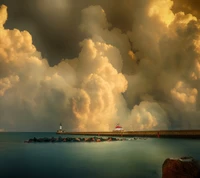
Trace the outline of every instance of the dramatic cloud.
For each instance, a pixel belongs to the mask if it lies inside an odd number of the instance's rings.
[[[110,120],[116,117],[117,107],[117,102],[121,102],[116,100],[123,91],[124,93],[127,87],[127,82],[124,76],[115,69],[112,65],[109,60],[113,53],[116,55],[112,58],[114,63],[116,62],[113,60],[122,60],[119,51],[113,46],[98,42],[94,42],[91,40],[86,40],[81,43],[82,49],[81,53],[79,54],[77,70],[77,76],[79,80],[79,84],[77,90],[76,96],[74,96],[72,101],[73,112],[79,121],[79,128],[82,130],[93,130],[95,129],[108,130],[109,126]]]
[[[187,111],[188,110],[194,110],[195,112],[196,108],[196,97],[198,93],[197,89],[193,88],[193,89],[185,87],[183,82],[179,81],[176,85],[171,91],[172,98],[173,98],[176,105],[178,105],[179,109],[182,109]]]
[[[131,8],[132,10],[129,16],[132,21],[132,28],[127,32],[122,29],[114,27],[107,19],[106,13],[101,6],[89,6],[81,11],[81,21],[79,27],[80,32],[87,37],[80,43],[80,53],[73,59],[65,59],[51,67],[32,43],[32,36],[28,31],[11,30],[4,28],[7,17],[7,6],[1,6],[0,13],[0,114],[0,125],[7,130],[54,130],[61,121],[67,130],[112,130],[116,123],[121,123],[126,130],[181,129],[200,128],[199,114],[200,104],[199,92],[200,66],[200,24],[198,18],[193,15],[182,12],[175,13],[171,10],[174,2],[170,0],[155,0],[147,1],[143,0],[127,2],[129,6],[123,4],[127,9]],[[58,5],[64,4],[64,9],[70,6],[70,2],[59,1]],[[49,8],[42,13],[48,13]]]
[[[102,42],[94,42],[92,39],[84,40],[81,44],[82,49],[77,59],[69,60],[64,60],[54,67],[50,67],[45,59],[43,59],[32,43],[31,35],[25,31],[21,32],[18,30],[11,30],[1,29],[1,68],[2,66],[1,76],[5,76],[0,79],[2,112],[6,112],[5,117],[2,117],[2,124],[7,124],[11,119],[14,127],[18,127],[22,124],[27,123],[34,123],[38,118],[42,118],[41,123],[45,121],[56,124],[60,120],[67,123],[69,128],[73,126],[79,129],[99,129],[104,130],[108,129],[110,120],[116,117],[116,100],[120,94],[126,90],[127,86],[127,82],[124,76],[120,73],[122,66],[122,59],[119,50],[111,45],[106,44]],[[1,6],[1,13],[5,13],[6,6]],[[112,66],[115,65],[118,71]]]

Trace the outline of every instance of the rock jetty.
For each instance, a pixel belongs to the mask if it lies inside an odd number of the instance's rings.
[[[33,137],[35,138],[32,138],[23,142],[28,143],[45,142],[97,142],[114,141],[119,141],[130,140],[134,140],[132,139],[120,138],[110,137],[106,138],[100,137],[94,137],[78,138],[72,138],[68,137],[62,138],[63,137],[53,138],[55,137],[48,138],[44,137],[46,138],[39,138]]]
[[[182,157],[180,158],[169,158],[164,161],[162,168],[162,178],[200,178],[200,167],[198,162],[191,157]]]

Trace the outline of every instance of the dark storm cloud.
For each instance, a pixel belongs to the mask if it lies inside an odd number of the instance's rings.
[[[125,2],[119,1],[117,3],[113,0],[108,1],[90,0],[80,1],[62,0],[58,0],[67,5],[62,9],[62,13],[59,8],[56,8],[55,4],[59,1],[43,0],[20,0],[16,1],[8,0],[0,0],[1,4],[5,4],[8,8],[9,19],[4,27],[11,29],[16,28],[21,30],[25,30],[29,31],[32,35],[34,44],[38,50],[42,52],[43,57],[48,58],[50,65],[54,65],[58,63],[61,59],[66,58],[71,58],[76,57],[80,50],[79,43],[86,37],[80,31],[78,27],[80,23],[81,19],[81,10],[91,5],[101,5],[106,12],[108,20],[115,26],[125,31],[130,30],[132,18],[127,12],[127,7],[129,7]]]
[[[78,27],[80,23],[81,19],[81,10],[91,5],[99,5],[105,10],[108,20],[113,26],[125,31],[131,30],[134,19],[132,18],[134,3],[136,2],[129,0],[118,1],[114,0],[85,0],[83,1],[79,0],[75,1],[69,0],[60,0],[56,1],[48,0],[20,0],[16,1],[10,0],[0,0],[1,4],[4,4],[8,6],[9,19],[4,27],[12,29],[15,28],[22,30],[28,30],[32,35],[34,44],[38,50],[42,52],[43,57],[47,58],[51,66],[58,63],[61,59],[66,58],[72,58],[76,57],[80,50],[78,43],[85,38],[85,34],[81,33]],[[173,7],[174,13],[182,10],[187,13],[192,12],[199,17],[200,2],[196,0],[176,0]],[[60,12],[59,5],[56,9],[55,3],[61,3],[66,4]],[[147,0],[143,0],[145,4]]]
[[[191,13],[197,17],[200,18],[200,1],[196,0],[175,0],[174,3],[174,5],[172,9],[175,13],[176,12],[182,11],[186,13],[187,15],[187,13]]]

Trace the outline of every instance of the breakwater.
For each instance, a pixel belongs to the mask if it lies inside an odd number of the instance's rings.
[[[123,138],[107,137],[109,138],[97,137],[90,137],[82,138],[84,137],[80,138],[72,138],[68,137],[64,138],[60,137],[56,138],[53,137],[49,138],[43,137],[45,138],[39,138],[33,137],[35,138],[32,138],[23,142],[27,143],[31,143],[44,142],[96,142],[113,141],[120,141],[131,140],[135,140],[138,138],[127,139]]]
[[[149,137],[174,138],[196,138],[200,139],[200,130],[159,130],[155,131],[129,131],[111,132],[73,132],[57,131],[57,134],[78,135],[82,135],[99,136],[104,136],[127,137]]]

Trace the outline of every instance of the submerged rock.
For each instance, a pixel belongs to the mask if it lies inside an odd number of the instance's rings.
[[[198,162],[191,157],[182,157],[180,158],[169,158],[164,161],[162,168],[162,178],[200,178],[200,166]]]

